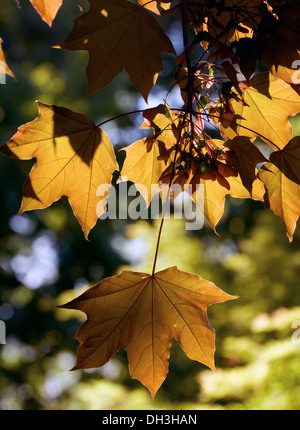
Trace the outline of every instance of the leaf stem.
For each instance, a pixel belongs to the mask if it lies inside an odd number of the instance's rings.
[[[168,198],[169,200],[170,191],[170,187],[169,187],[167,195],[166,200],[164,203],[163,211],[158,234],[156,246],[155,254],[152,271],[152,277],[154,276],[155,272],[156,264],[158,255],[158,251],[161,237],[162,230],[164,222],[167,204]]]
[[[166,212],[167,204],[170,194],[171,187],[174,176],[176,159],[178,154],[182,132],[183,130],[187,115],[187,112],[185,112],[181,123],[177,140],[176,144],[176,148],[174,158],[171,174],[169,182],[167,195],[163,207],[163,212],[158,234],[156,247],[154,261],[153,263],[152,276],[154,276],[158,254],[159,247],[161,236],[163,226]]]
[[[117,115],[102,122],[97,125],[96,124],[96,128],[98,128],[107,123],[117,119],[128,115],[140,113],[144,112],[145,109],[140,109],[142,110],[137,110],[124,113]]]
[[[169,199],[171,187],[175,172],[176,160],[178,154],[182,132],[187,118],[189,116],[191,131],[191,143],[193,139],[193,106],[194,84],[194,73],[191,62],[189,51],[188,28],[188,15],[187,13],[189,5],[189,0],[180,0],[181,18],[182,24],[183,44],[184,42],[185,59],[188,71],[188,78],[187,89],[188,97],[185,108],[177,139],[173,165],[170,178],[169,183],[168,191],[166,199],[164,203],[162,217],[159,229],[154,260],[152,272],[152,276],[154,276],[162,230],[164,222],[168,199]]]
[[[180,3],[181,16],[182,26],[182,30],[184,47],[185,59],[188,74],[187,91],[188,99],[187,97],[186,108],[189,115],[190,124],[191,132],[191,143],[193,139],[194,130],[193,119],[193,107],[194,85],[194,71],[192,66],[191,61],[189,50],[188,27],[188,16],[189,0],[181,0]]]

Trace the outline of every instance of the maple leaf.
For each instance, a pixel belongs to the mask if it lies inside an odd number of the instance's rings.
[[[192,190],[190,194],[193,199],[205,217],[205,218],[216,233],[216,229],[215,228],[222,216],[224,211],[225,197],[228,195],[235,198],[250,198],[254,200],[263,201],[264,189],[262,182],[258,179],[255,179],[252,183],[252,188],[250,193],[244,186],[240,175],[235,176],[237,177],[232,176],[225,179],[227,180],[229,187],[227,188],[221,185],[217,180],[207,179],[201,179],[197,182],[199,186],[196,190]]]
[[[240,100],[238,97],[230,99],[232,109],[234,113],[231,121],[221,124],[221,132],[229,139],[233,139],[235,136],[260,137],[275,149],[282,149],[292,137],[292,129],[288,119],[289,116],[294,115],[300,111],[300,96],[289,84],[275,77],[268,72],[256,74],[250,82],[250,87],[245,81],[241,85],[242,95]]]
[[[154,135],[135,142],[126,148],[122,148],[126,153],[126,158],[119,178],[119,182],[129,181],[133,181],[149,207],[152,198],[160,189],[160,179],[167,166],[167,161],[170,157],[168,150],[176,144],[176,138],[174,135],[174,129],[176,120],[163,104],[159,106],[147,109],[143,112],[144,122],[140,128],[154,129]]]
[[[162,141],[157,141],[150,138],[145,138],[132,144],[126,148],[122,148],[122,150],[126,151],[126,158],[119,178],[119,182],[130,181],[134,182],[138,190],[145,200],[148,206],[152,198],[160,189],[159,180],[166,167],[166,162],[163,160],[159,160],[159,156],[166,152],[166,148]]]
[[[4,54],[2,49],[2,45],[3,41],[1,37],[0,40],[0,66],[2,65],[4,66],[0,67],[0,74],[3,73],[4,73],[14,78],[15,78],[14,74],[13,73],[8,66],[5,60]]]
[[[58,11],[62,4],[63,0],[30,0],[32,4],[37,11],[45,22],[51,27],[53,21]]]
[[[86,313],[88,319],[77,332],[76,337],[80,343],[77,354],[77,362],[72,370],[98,367],[103,366],[122,345],[127,352],[131,377],[140,380],[150,391],[153,397],[165,379],[168,372],[169,351],[172,339],[176,339],[190,358],[201,362],[214,370],[215,334],[207,319],[207,306],[216,303],[236,298],[227,294],[210,282],[202,279],[198,276],[181,271],[175,266],[151,275],[139,272],[124,271],[119,275],[104,279],[77,298],[61,307],[69,309],[76,309]]]
[[[259,177],[263,182],[266,188],[265,199],[265,206],[273,211],[275,215],[279,217],[284,222],[290,243],[293,239],[293,235],[300,212],[300,137],[295,137],[280,151],[273,152],[270,156],[270,162],[265,163],[258,173]]]
[[[169,150],[176,142],[176,131],[178,128],[178,119],[176,118],[176,114],[174,114],[168,110],[165,106],[161,104],[153,108],[150,108],[143,111],[144,123],[139,128],[153,129],[154,133],[154,138],[159,141],[164,143],[165,147]]]
[[[0,147],[0,151],[13,158],[26,159],[36,158],[36,162],[24,185],[22,203],[19,213],[30,210],[46,208],[63,196],[67,196],[75,215],[79,221],[86,237],[91,229],[95,224],[100,213],[96,211],[98,204],[107,196],[96,196],[97,187],[103,184],[110,184],[113,171],[118,169],[113,148],[106,134],[96,127],[94,123],[84,116],[73,112],[65,108],[47,105],[38,101],[39,111],[39,116],[33,121],[20,127],[17,132],[8,143]]]
[[[163,52],[176,54],[171,42],[152,15],[142,7],[136,5],[126,0],[89,0],[91,10],[75,19],[73,29],[63,42],[60,47],[72,50],[89,50],[90,58],[87,68],[88,84],[88,90],[89,94],[101,88],[107,84],[125,68],[135,86],[141,93],[146,100],[151,89],[155,83],[158,73],[164,69],[160,55]]]

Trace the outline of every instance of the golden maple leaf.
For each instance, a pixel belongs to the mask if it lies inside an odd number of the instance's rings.
[[[198,276],[181,271],[175,266],[151,275],[138,272],[124,271],[119,275],[107,278],[85,292],[80,296],[61,307],[69,309],[76,309],[86,313],[88,319],[77,332],[76,337],[80,343],[77,355],[77,362],[73,370],[99,367],[105,364],[116,351],[122,346],[127,350],[131,377],[140,380],[150,391],[153,397],[165,379],[168,372],[169,351],[172,339],[177,340],[189,358],[199,361],[215,370],[214,358],[215,346],[215,334],[208,322],[206,306],[236,298],[227,294],[210,282],[202,279]]]
[[[294,115],[300,111],[300,96],[289,84],[275,77],[269,72],[256,74],[250,82],[250,86],[243,82],[241,101],[239,97],[230,99],[232,109],[234,113],[231,120],[224,125],[221,120],[221,131],[227,138],[232,139],[237,136],[260,137],[266,141],[274,149],[282,149],[292,137],[292,129],[288,119],[289,116]]]
[[[24,185],[22,202],[20,212],[47,207],[63,196],[67,196],[75,215],[80,223],[86,238],[101,214],[97,208],[100,201],[106,198],[106,196],[97,196],[97,188],[102,184],[110,184],[113,171],[118,169],[113,148],[107,135],[85,116],[73,112],[65,108],[48,105],[38,102],[40,114],[35,120],[20,127],[17,132],[8,143],[0,147],[0,151],[14,158],[25,159],[36,158],[36,162]]]

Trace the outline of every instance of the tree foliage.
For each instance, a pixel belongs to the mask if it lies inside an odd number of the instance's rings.
[[[144,119],[142,127],[153,131],[151,135],[124,148],[126,155],[124,164],[119,166],[111,142],[101,127],[115,117],[96,125],[87,117],[64,108],[39,102],[39,116],[31,122],[21,126],[9,142],[1,146],[0,151],[13,158],[26,159],[36,158],[36,162],[25,183],[20,211],[46,208],[63,196],[67,197],[87,239],[99,216],[105,211],[105,196],[97,196],[97,186],[111,184],[113,173],[119,171],[119,181],[133,181],[149,206],[154,192],[160,192],[165,206],[168,199],[175,197],[171,187],[178,184],[182,193],[189,184],[189,193],[215,232],[224,210],[225,197],[246,198],[260,201],[284,222],[288,237],[292,241],[300,211],[299,136],[294,136],[289,118],[300,112],[299,79],[297,72],[300,44],[298,27],[300,10],[297,0],[215,0],[171,0],[165,1],[89,0],[90,8],[74,20],[73,28],[63,41],[57,41],[56,47],[74,51],[87,50],[89,55],[87,69],[88,95],[105,87],[125,68],[135,88],[146,101],[163,67],[160,54],[165,53],[172,57],[174,64],[173,82],[161,104],[142,111]],[[172,337],[178,339],[188,356],[214,368],[214,336],[206,316],[206,306],[232,298],[210,282],[172,267],[156,273],[156,264],[164,218],[163,210],[151,274],[124,272],[120,275],[105,279],[66,306],[86,312],[88,319],[76,336],[80,342],[76,369],[102,366],[122,345],[127,350],[131,375],[148,387],[153,396],[166,377],[168,353]],[[44,21],[50,26],[63,1],[31,1]],[[183,52],[176,52],[171,39],[161,27],[167,17],[173,17],[181,28]],[[169,95],[175,87],[180,89],[182,103],[176,107],[169,103]],[[0,58],[5,66],[5,73],[12,75],[0,50]],[[137,110],[119,115],[134,115]]]

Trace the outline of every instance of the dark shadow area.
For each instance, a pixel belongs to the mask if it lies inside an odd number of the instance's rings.
[[[255,89],[260,93],[272,100],[272,97],[269,91],[270,81],[270,76],[269,72],[263,72],[259,74],[254,76],[251,80],[251,87]]]
[[[287,178],[299,185],[300,185],[300,173],[297,169],[297,163],[299,163],[300,157],[300,137],[296,136],[290,140],[290,142],[286,145],[282,151],[277,151],[271,154],[270,160]]]
[[[63,107],[53,106],[53,136],[54,144],[57,145],[56,139],[61,137],[65,138],[63,142],[59,142],[61,146],[65,144],[66,146],[71,145],[74,151],[74,156],[79,156],[84,163],[90,166],[99,144],[101,144],[101,134],[103,133],[100,129],[96,128],[95,124],[85,116],[69,110]],[[105,163],[103,167],[105,168]]]
[[[32,186],[32,183],[30,177],[28,177],[25,182],[23,188],[23,197],[30,198],[34,200],[36,200],[42,203],[42,202],[34,190]],[[26,210],[26,208],[23,209]]]

